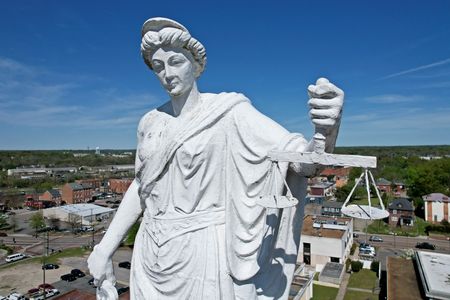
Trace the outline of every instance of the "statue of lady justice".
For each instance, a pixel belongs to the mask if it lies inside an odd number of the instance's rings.
[[[139,123],[137,132],[136,175],[103,239],[94,249],[88,260],[89,268],[97,286],[103,287],[104,299],[114,299],[118,294],[104,292],[115,283],[111,257],[131,226],[143,215],[140,227],[136,237],[131,267],[130,284],[131,299],[246,299],[287,299],[297,257],[303,216],[303,202],[287,208],[265,207],[258,204],[258,199],[265,194],[283,195],[288,190],[298,199],[303,200],[306,192],[306,178],[316,172],[315,166],[297,163],[279,163],[279,172],[272,172],[273,163],[267,156],[269,151],[274,150],[303,152],[312,150],[312,142],[308,142],[302,135],[290,133],[281,126],[255,109],[242,93],[200,93],[195,80],[203,73],[206,62],[206,52],[202,44],[193,37],[183,25],[166,18],[151,18],[143,24],[141,50],[145,63],[154,72],[169,95],[170,101],[144,115]],[[334,147],[340,122],[344,93],[326,79],[322,78],[308,87],[310,116],[314,125],[325,137],[325,150],[330,153]]]

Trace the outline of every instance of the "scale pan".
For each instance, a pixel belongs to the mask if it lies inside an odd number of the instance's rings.
[[[353,204],[345,207],[342,207],[341,212],[346,215],[350,217],[352,217],[360,219],[383,219],[388,217],[389,216],[389,212],[385,210],[367,205],[357,205]]]
[[[268,195],[266,196],[262,196],[257,199],[256,202],[257,205],[267,208],[286,208],[294,206],[298,204],[298,200],[295,197],[291,196],[284,196]]]

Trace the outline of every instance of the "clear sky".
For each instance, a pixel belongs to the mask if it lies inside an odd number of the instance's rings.
[[[206,92],[236,91],[246,94],[257,108],[287,128],[310,137],[313,130],[307,114],[307,86],[321,76],[327,77],[347,93],[338,146],[450,144],[450,0],[418,1],[230,1],[67,1],[29,1],[0,1],[0,149],[38,149],[135,148],[137,123],[144,113],[167,100],[167,96],[154,75],[144,64],[139,53],[141,26],[146,19],[157,16],[173,18],[186,26],[193,35],[205,45],[208,58],[207,68],[199,82],[200,90]]]

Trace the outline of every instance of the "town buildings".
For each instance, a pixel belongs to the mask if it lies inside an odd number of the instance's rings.
[[[414,208],[412,204],[409,199],[405,198],[396,198],[390,203],[388,207],[389,215],[389,226],[413,226],[414,222]]]
[[[86,184],[80,183],[82,184],[74,183],[66,183],[62,188],[62,201],[67,204],[85,203],[92,200],[92,195],[93,197],[94,190],[90,184]]]
[[[58,219],[59,221],[71,223],[77,222],[81,226],[90,226],[98,222],[111,218],[114,214],[115,210],[110,208],[103,207],[93,204],[70,204],[72,205],[67,205],[45,209],[43,210],[43,214],[44,218],[51,219]]]
[[[304,217],[300,245],[299,253],[297,261],[315,267],[317,271],[321,271],[327,262],[333,262],[343,264],[349,255],[351,246],[353,242],[353,220],[349,218],[318,216],[313,216],[309,215]]]
[[[109,189],[112,192],[118,194],[125,194],[134,179],[132,178],[123,178],[121,179],[109,179],[108,183]]]
[[[440,222],[443,220],[449,221],[449,204],[450,200],[448,196],[441,193],[432,193],[422,197],[425,203],[425,215],[426,221],[436,223]]]

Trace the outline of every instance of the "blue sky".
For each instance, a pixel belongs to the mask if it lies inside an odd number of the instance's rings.
[[[199,81],[200,90],[206,92],[236,91],[246,94],[257,108],[290,130],[310,137],[313,130],[307,114],[307,86],[321,76],[327,77],[347,93],[338,146],[450,144],[450,0],[420,1],[156,1],[0,1],[0,149],[38,149],[135,148],[137,122],[145,112],[166,101],[167,97],[156,78],[144,64],[139,53],[141,26],[146,19],[156,16],[170,17],[184,24],[206,47],[208,59],[207,69]]]

